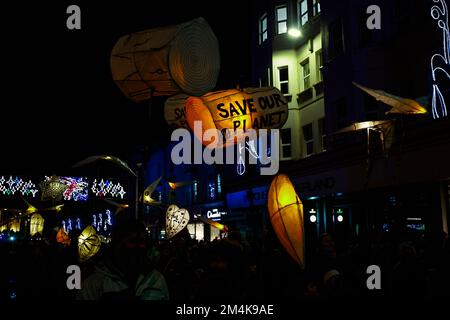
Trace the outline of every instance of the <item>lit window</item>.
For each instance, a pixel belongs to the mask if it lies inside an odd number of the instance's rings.
[[[320,0],[313,0],[313,16],[314,16],[318,15],[321,11],[320,2]]]
[[[323,55],[322,50],[318,51],[317,50],[316,57],[317,75],[317,82],[319,82],[323,81]]]
[[[290,93],[289,92],[289,86],[288,84],[289,80],[288,71],[288,67],[286,66],[279,68],[279,77],[280,89],[281,93],[286,94]]]
[[[310,68],[309,59],[307,59],[300,65],[302,66],[303,80],[303,90],[305,90],[309,88],[310,86]]]
[[[267,16],[267,15],[268,14],[264,14],[259,20],[259,44],[261,44],[265,41],[267,40],[268,36]]]
[[[321,136],[322,140],[322,151],[326,151],[326,136],[324,132],[325,120],[324,118],[320,118],[318,123],[319,125],[319,136]]]
[[[314,149],[313,130],[312,123],[309,124],[302,127],[306,150],[306,156],[309,156],[313,154],[314,153]]]
[[[300,27],[305,25],[308,21],[308,7],[307,0],[302,0],[298,2],[299,21],[299,23]]]
[[[281,155],[283,159],[289,159],[292,157],[291,150],[291,128],[286,128],[281,130]]]
[[[287,32],[287,6],[284,6],[276,8],[276,12],[277,30],[277,34],[283,34]]]

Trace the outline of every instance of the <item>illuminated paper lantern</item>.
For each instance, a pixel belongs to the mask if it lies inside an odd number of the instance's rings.
[[[67,185],[63,182],[57,176],[53,176],[49,178],[48,177],[43,181],[39,184],[42,190],[41,200],[44,201],[48,200],[61,201],[63,197],[63,193],[67,190]]]
[[[211,225],[213,227],[225,232],[229,232],[227,231],[229,230],[227,226],[220,223],[216,221],[206,218],[202,216],[198,215],[199,216],[195,216],[196,218],[204,223]]]
[[[101,239],[96,233],[95,229],[89,224],[82,232],[78,238],[78,250],[81,263],[84,262],[91,258],[99,251],[101,244]]]
[[[303,206],[301,201],[295,191],[294,187],[289,178],[285,175],[281,174],[276,176],[273,180],[270,187],[268,195],[268,210],[272,226],[278,238],[285,249],[294,260],[302,267],[304,267],[304,257],[305,253],[304,244],[304,225]]]
[[[12,231],[16,232],[20,232],[20,220],[16,218],[17,219],[13,219],[9,226],[9,230]]]
[[[164,117],[168,125],[173,129],[179,128],[183,128],[190,129],[186,119],[185,112],[185,106],[186,100],[190,97],[185,94],[178,94],[167,99],[164,106]]]
[[[395,114],[393,113],[402,114],[426,114],[427,112],[426,108],[421,105],[416,101],[411,99],[399,97],[388,93],[381,90],[377,90],[365,87],[356,83],[352,83],[357,87],[367,93],[373,97],[378,101],[380,101],[390,106],[392,108],[385,114]]]
[[[41,236],[43,232],[45,219],[40,215],[40,214],[36,213],[32,215],[30,221],[30,235],[31,237],[40,232]]]
[[[213,92],[206,94],[201,97],[190,97],[186,100],[185,107],[185,114],[189,127],[195,134],[194,127],[194,121],[202,121],[202,137],[196,136],[206,146],[209,142],[203,140],[203,132],[208,129],[217,129],[223,132],[226,129],[232,130],[265,129],[274,129],[281,128],[287,120],[288,116],[288,103],[284,96],[277,88],[271,87],[264,87],[262,88],[248,88],[241,90],[234,89],[222,91]]]
[[[170,205],[167,210],[166,215],[166,235],[167,239],[171,238],[182,230],[186,227],[188,223],[190,218],[189,213],[186,209],[181,209],[174,205]]]
[[[215,87],[220,69],[220,57],[217,39],[207,22],[202,18],[198,18],[183,24],[161,28],[152,29],[127,35],[120,38],[114,47],[111,54],[111,67],[113,79],[125,95],[136,102],[149,99],[153,96],[168,96],[182,92],[196,96],[202,95]]]
[[[60,227],[58,231],[56,236],[56,240],[57,242],[62,244],[65,246],[71,245],[70,244],[70,238],[67,232],[66,233],[62,227]]]

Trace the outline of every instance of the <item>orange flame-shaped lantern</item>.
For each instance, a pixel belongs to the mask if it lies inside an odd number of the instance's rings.
[[[294,260],[302,267],[304,267],[304,257],[305,253],[304,244],[304,227],[303,206],[301,201],[296,193],[293,185],[290,180],[286,175],[280,174],[274,178],[271,184],[268,195],[268,209],[271,223],[276,234],[285,249]]]

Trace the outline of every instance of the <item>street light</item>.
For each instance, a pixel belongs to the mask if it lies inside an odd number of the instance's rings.
[[[292,28],[290,29],[289,29],[288,33],[291,37],[296,38],[300,37],[302,35],[300,30],[296,28]]]

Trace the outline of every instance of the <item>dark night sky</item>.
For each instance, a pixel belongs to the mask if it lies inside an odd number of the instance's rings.
[[[111,50],[118,38],[125,34],[155,27],[181,23],[203,15],[218,37],[221,53],[221,72],[217,89],[233,88],[238,82],[245,85],[250,73],[250,1],[165,1],[161,2],[129,0],[119,2],[91,1],[35,2],[31,4],[20,3],[4,6],[1,11],[10,18],[2,21],[2,104],[0,110],[0,121],[2,128],[0,172],[7,174],[62,170],[88,155],[108,153],[120,155],[129,150],[136,144],[153,143],[167,135],[167,129],[162,116],[162,99],[155,100],[155,107],[150,120],[146,106],[136,104],[126,99],[111,79],[109,62]],[[71,4],[78,4],[82,11],[82,31],[70,31],[66,29],[66,7]]]

